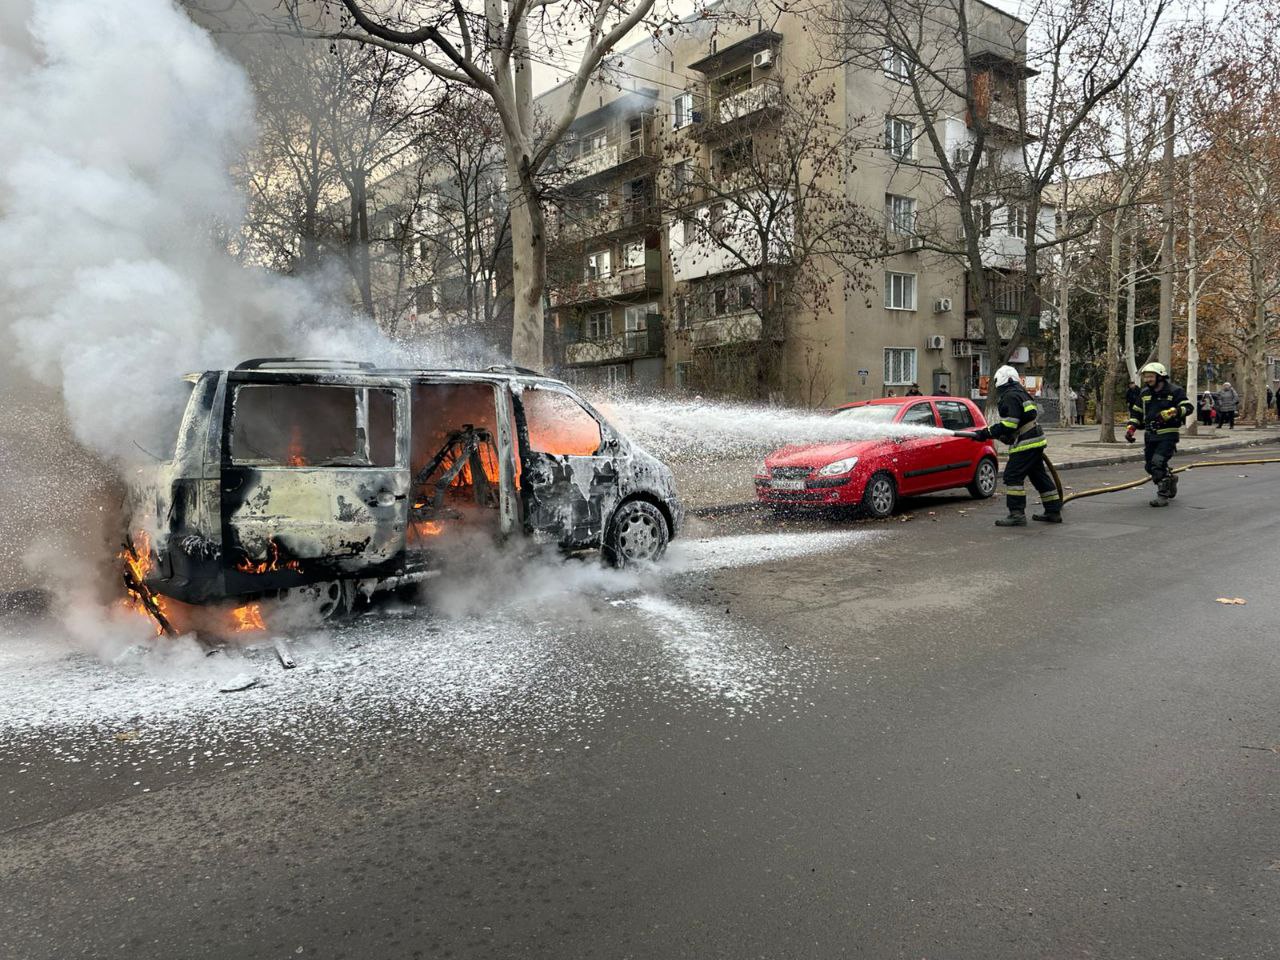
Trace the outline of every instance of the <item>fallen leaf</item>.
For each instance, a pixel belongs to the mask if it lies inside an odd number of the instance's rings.
[[[138,731],[134,730],[116,732],[114,739],[119,742],[125,742],[137,739],[139,735]]]
[[[1244,605],[1248,602],[1241,598],[1232,598],[1220,597],[1215,601],[1221,604],[1228,605]]]

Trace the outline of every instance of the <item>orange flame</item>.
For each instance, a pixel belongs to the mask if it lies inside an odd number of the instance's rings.
[[[257,603],[248,603],[235,608],[230,612],[234,623],[233,628],[235,632],[244,632],[265,630],[266,626],[262,617],[261,605]]]
[[[171,619],[166,600],[153,592],[144,583],[153,566],[150,537],[145,531],[139,531],[132,541],[127,543],[118,556],[124,567],[124,578],[127,595],[121,601],[124,607],[148,617],[153,623],[158,636],[166,633],[166,628]]]
[[[256,563],[246,557],[235,566],[238,571],[246,573],[259,574],[283,570],[300,570],[302,565],[296,560],[280,561],[280,548],[274,540],[270,540],[268,546],[269,559]]]
[[[286,464],[290,466],[306,466],[307,462],[303,454],[303,446],[300,425],[295,423],[291,426],[290,440],[286,460]]]

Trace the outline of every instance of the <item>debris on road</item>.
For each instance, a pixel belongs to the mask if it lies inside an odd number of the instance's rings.
[[[219,692],[226,693],[243,691],[258,686],[261,681],[260,677],[250,674],[241,674],[234,677],[219,687]]]
[[[273,638],[272,644],[276,655],[283,669],[293,669],[297,665],[289,649],[288,641],[282,638]]]
[[[1248,602],[1245,599],[1236,597],[1236,598],[1219,597],[1216,601],[1217,603],[1227,605],[1244,605]]]

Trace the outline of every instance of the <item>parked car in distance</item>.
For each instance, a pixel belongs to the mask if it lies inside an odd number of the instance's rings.
[[[830,415],[860,426],[882,425],[883,437],[785,446],[769,454],[755,473],[755,489],[758,502],[777,509],[809,510],[838,508],[857,509],[870,517],[888,517],[901,497],[965,487],[975,499],[991,498],[997,486],[997,453],[993,442],[952,437],[942,434],[920,436],[894,432],[895,425],[937,427],[947,430],[972,430],[986,426],[980,407],[964,397],[908,397],[855,402],[834,409]]]

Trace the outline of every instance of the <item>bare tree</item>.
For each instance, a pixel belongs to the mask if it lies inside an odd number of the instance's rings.
[[[490,101],[501,123],[512,237],[514,312],[511,355],[517,364],[541,368],[543,361],[546,244],[539,175],[576,116],[584,90],[606,57],[633,29],[643,24],[656,31],[671,20],[655,14],[656,0],[486,0],[480,12],[454,0],[413,0],[387,5],[341,0],[341,8],[324,0],[283,0],[284,22],[274,19],[274,29],[288,28],[307,36],[376,47],[415,63],[439,80],[473,89]],[[542,125],[535,114],[532,90],[532,65],[563,56],[571,58],[569,92],[557,114]]]

